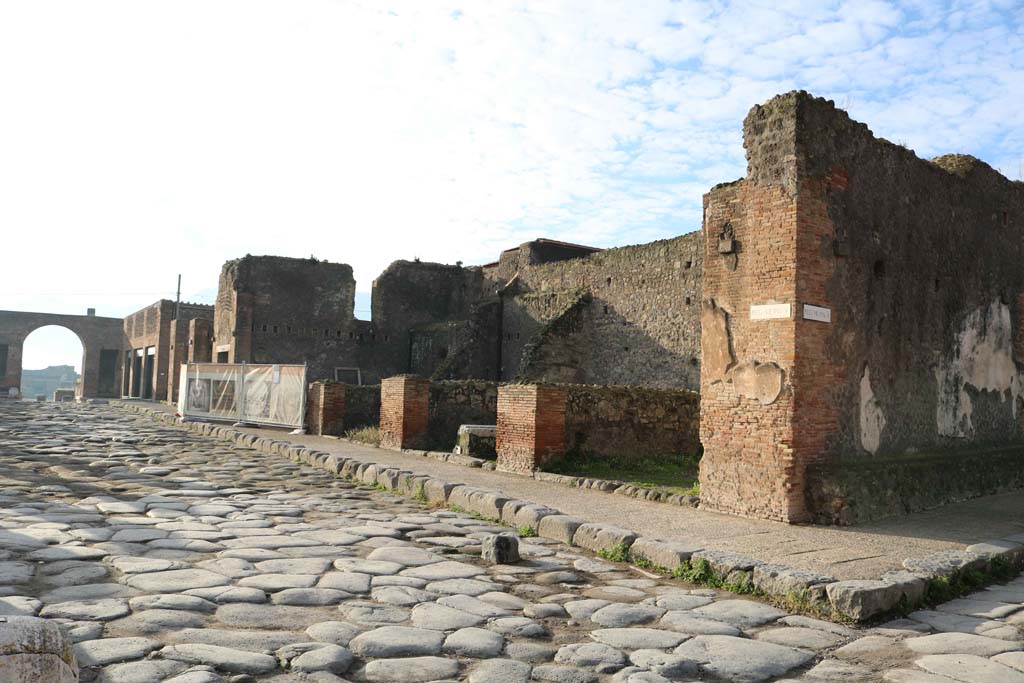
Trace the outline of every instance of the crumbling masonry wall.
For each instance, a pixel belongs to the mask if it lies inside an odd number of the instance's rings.
[[[501,289],[501,379],[506,380],[642,386],[696,390],[700,375],[700,303],[703,251],[701,233],[695,232],[680,237],[590,253],[572,259],[536,264],[503,261],[484,268],[485,275]]]
[[[792,92],[753,109],[743,124],[749,171],[743,180],[713,189],[705,198],[701,437],[706,451],[701,466],[702,505],[712,509],[785,521],[856,522],[1024,485],[1024,370],[1020,339],[1024,331],[1020,298],[1024,288],[1024,189],[973,158],[956,155],[925,162],[904,148],[873,137],[869,130],[826,101]]]

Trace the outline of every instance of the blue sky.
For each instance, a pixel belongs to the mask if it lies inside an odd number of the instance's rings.
[[[666,0],[469,2],[191,0],[0,2],[0,216],[6,251],[26,257],[5,260],[0,308],[123,315],[174,292],[176,275],[182,273],[186,298],[212,301],[221,262],[250,252],[310,256],[353,264],[361,293],[389,262],[402,257],[471,264],[489,261],[502,249],[539,236],[610,246],[647,241],[699,229],[702,195],[713,185],[745,174],[740,124],[749,107],[796,87],[834,100],[878,135],[905,144],[924,157],[959,151],[980,157],[1015,180],[1024,173],[1024,8],[1020,2],[671,2]],[[60,361],[79,352],[72,341],[44,342],[40,331],[26,349],[26,368]]]

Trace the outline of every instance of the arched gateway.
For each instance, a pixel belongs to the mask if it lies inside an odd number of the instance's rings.
[[[11,311],[0,311],[0,394],[7,396],[20,391],[22,372],[22,350],[24,341],[29,334],[40,327],[55,325],[67,328],[78,336],[83,346],[82,377],[78,395],[85,398],[100,397],[116,397],[120,395],[121,356],[124,338],[123,320],[119,318],[98,317],[94,315],[72,315]]]

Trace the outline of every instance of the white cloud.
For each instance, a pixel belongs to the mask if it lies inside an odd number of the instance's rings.
[[[1013,3],[788,0],[784,2],[554,1],[346,1],[222,0],[217,2],[128,0],[28,2],[0,0],[0,217],[6,250],[24,257],[6,260],[0,307],[77,312],[92,304],[107,314],[124,314],[172,293],[176,274],[183,273],[186,292],[212,292],[222,261],[251,252],[317,257],[352,263],[362,292],[392,259],[407,258],[478,263],[493,259],[500,249],[542,235],[608,246],[664,237],[699,228],[702,192],[745,171],[740,124],[751,106],[794,87],[832,98],[883,137],[905,141],[924,155],[965,150],[1015,174],[1024,131],[1024,19]]]

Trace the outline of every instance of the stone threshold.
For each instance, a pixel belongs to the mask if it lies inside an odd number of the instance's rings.
[[[376,487],[429,504],[455,508],[516,528],[531,527],[538,535],[599,553],[625,553],[634,561],[671,573],[700,563],[716,580],[732,586],[748,586],[771,598],[796,602],[852,622],[864,622],[924,604],[929,583],[950,580],[968,572],[987,572],[997,563],[1007,563],[1016,573],[1024,569],[1024,533],[969,546],[964,550],[947,550],[903,561],[904,570],[887,572],[877,579],[840,580],[780,564],[768,563],[736,553],[706,549],[698,545],[640,536],[628,529],[609,524],[593,523],[526,500],[511,499],[502,492],[448,481],[383,464],[341,456],[207,422],[184,422],[173,414],[141,404],[112,401],[114,405],[199,434],[229,441],[236,445],[286,457],[350,480]]]

